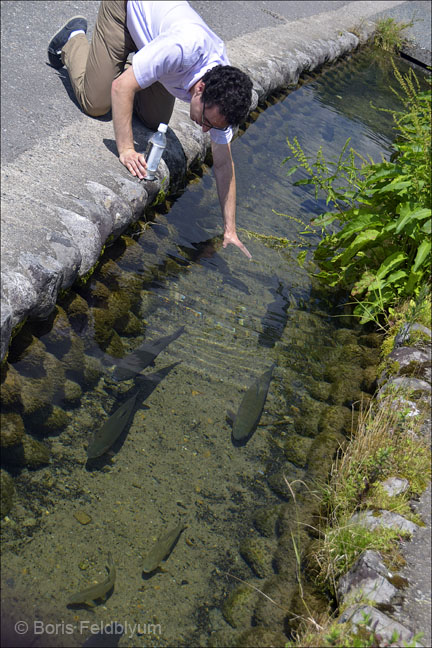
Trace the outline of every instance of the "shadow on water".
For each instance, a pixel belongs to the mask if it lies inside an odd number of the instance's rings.
[[[113,617],[146,627],[133,633],[133,646],[233,646],[241,633],[262,632],[276,613],[255,590],[265,588],[268,597],[284,595],[284,606],[289,608],[297,593],[294,573],[287,573],[287,565],[295,565],[290,525],[298,513],[306,529],[313,511],[303,484],[311,489],[330,469],[332,457],[358,414],[353,404],[369,398],[374,389],[373,367],[377,361],[377,335],[354,324],[343,307],[343,296],[322,289],[295,260],[295,248],[272,245],[270,236],[298,240],[301,220],[305,223],[325,207],[307,186],[295,186],[282,161],[289,154],[285,138],[297,137],[307,155],[314,156],[321,145],[326,158],[336,157],[349,136],[356,150],[375,159],[388,155],[392,133],[392,116],[380,113],[379,124],[370,113],[369,96],[386,107],[398,107],[381,74],[390,64],[361,52],[305,80],[300,87],[257,110],[232,146],[236,167],[239,235],[253,254],[251,262],[235,247],[222,248],[220,210],[212,170],[204,164],[182,194],[160,206],[107,249],[90,280],[61,298],[54,313],[46,321],[24,326],[13,342],[7,364],[2,370],[2,440],[8,445],[2,473],[14,473],[16,490],[3,529],[4,544],[3,597],[5,613],[29,620],[36,600],[38,619],[75,621],[65,606],[67,593],[80,590],[90,581],[101,581],[106,550],[113,552],[118,574],[113,595],[97,612],[105,625]],[[138,388],[136,377],[114,381],[110,366],[127,365],[155,340],[173,338],[154,359],[155,371],[142,379],[145,390],[137,397],[124,428],[112,430],[112,442],[93,466],[87,466],[86,445]],[[225,411],[238,411],[246,390],[275,363],[278,380],[272,379],[256,426],[246,443],[234,444]],[[179,515],[187,514],[189,524],[167,561],[169,568],[144,581],[141,576],[144,552]],[[44,636],[34,639],[34,646],[81,646],[85,637],[75,633],[72,637]],[[284,645],[287,639],[285,621],[275,616],[272,636],[260,634],[259,645]],[[287,480],[303,504],[300,511],[294,510]],[[258,638],[244,635],[241,645],[257,645]],[[162,628],[157,636],[149,626]],[[310,237],[311,250],[318,239]]]

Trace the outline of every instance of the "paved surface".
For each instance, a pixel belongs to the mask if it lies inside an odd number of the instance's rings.
[[[1,152],[3,164],[15,159],[17,155],[29,150],[36,141],[43,141],[44,136],[59,132],[79,116],[80,110],[69,95],[72,91],[64,70],[57,72],[47,65],[46,50],[50,38],[67,19],[75,15],[83,15],[88,19],[90,37],[95,23],[99,4],[98,0],[1,0],[1,52],[2,68],[1,91]],[[354,21],[363,15],[373,19],[388,15],[405,23],[414,18],[415,24],[407,33],[419,47],[431,50],[431,3],[427,1],[393,2],[395,6],[379,11],[380,2],[347,2],[331,0],[315,2],[305,0],[301,2],[285,0],[272,2],[246,1],[212,1],[191,1],[193,6],[222,38],[227,41],[246,33],[251,33],[263,27],[272,27],[322,13],[330,13],[343,7],[353,14]]]
[[[1,52],[2,62],[1,95],[2,217],[2,307],[1,311],[2,357],[6,351],[12,328],[27,317],[47,315],[52,308],[59,290],[71,284],[78,272],[84,274],[95,262],[108,235],[122,228],[121,218],[131,221],[138,210],[152,199],[118,162],[110,116],[94,120],[83,114],[71,95],[71,88],[65,70],[55,71],[47,65],[46,50],[52,34],[71,16],[82,14],[88,19],[90,36],[96,19],[99,2],[76,0],[49,1],[3,0],[1,4]],[[384,16],[415,23],[408,33],[419,52],[431,54],[431,2],[397,1],[376,1],[276,2],[191,2],[213,29],[226,41],[232,63],[249,70],[262,96],[289,80],[294,83],[305,66],[318,65],[356,46],[351,31],[356,26],[371,23]],[[203,159],[208,142],[196,131],[181,106],[172,123],[171,157],[183,160]],[[417,619],[415,630],[430,624],[430,584],[428,588]],[[426,533],[412,556],[413,564],[421,574],[420,562],[426,548]],[[148,133],[139,129],[133,133],[143,147]],[[86,199],[79,209],[71,205],[77,197]]]

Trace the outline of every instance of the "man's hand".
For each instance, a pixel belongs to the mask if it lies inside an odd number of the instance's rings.
[[[134,148],[129,148],[122,152],[119,156],[120,162],[129,170],[132,175],[137,177],[141,180],[145,178],[147,165],[143,154],[136,152]]]
[[[226,234],[225,232],[224,237],[223,244],[223,248],[226,248],[230,243],[236,246],[251,260],[252,256],[248,250],[238,237],[237,234]]]

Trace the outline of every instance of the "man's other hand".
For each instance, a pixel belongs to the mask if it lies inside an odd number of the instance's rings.
[[[245,246],[240,240],[236,234],[224,234],[223,247],[223,248],[227,248],[228,244],[232,244],[236,246],[250,259],[253,257]]]

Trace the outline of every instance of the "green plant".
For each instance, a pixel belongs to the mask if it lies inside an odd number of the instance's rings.
[[[329,286],[339,286],[349,289],[355,305],[354,313],[362,322],[375,321],[401,300],[417,296],[429,277],[431,257],[431,91],[421,91],[418,79],[412,70],[403,76],[393,64],[394,74],[403,92],[394,91],[403,103],[404,111],[387,110],[393,117],[398,136],[394,143],[392,159],[379,162],[367,161],[348,145],[351,139],[347,140],[337,160],[327,162],[320,147],[314,161],[306,157],[297,138],[286,141],[292,154],[283,160],[283,165],[293,159],[297,162],[287,171],[289,175],[302,168],[309,177],[297,181],[294,185],[314,185],[316,198],[319,191],[326,195],[326,202],[332,209],[311,222],[301,234],[320,232],[323,237],[313,256],[319,270],[316,276]],[[304,262],[306,251],[301,251],[298,258],[300,263]]]
[[[406,23],[397,22],[393,18],[389,17],[384,19],[379,20],[376,25],[376,29],[374,37],[374,44],[382,49],[393,53],[401,49],[401,48],[406,41],[402,33],[406,29],[413,26],[414,22],[413,20]]]

